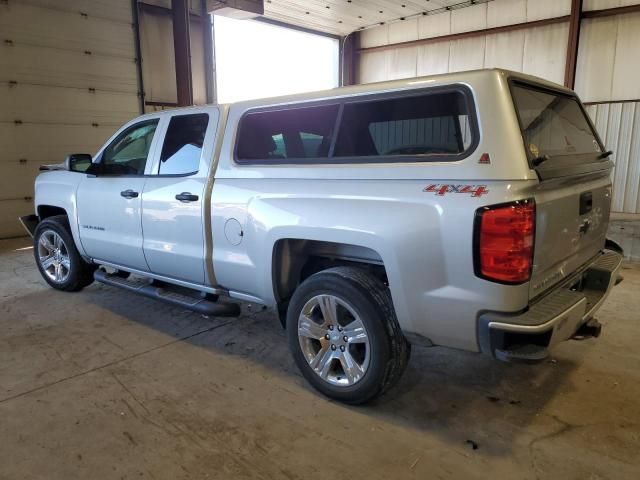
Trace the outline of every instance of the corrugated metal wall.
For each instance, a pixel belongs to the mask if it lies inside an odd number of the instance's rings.
[[[612,208],[614,212],[634,213],[640,213],[640,102],[625,102],[621,103],[596,104],[587,106],[587,110],[607,147],[613,151],[612,159],[616,165],[613,174],[614,187]]]
[[[615,152],[614,191],[613,210],[619,212],[640,213],[640,106],[640,83],[637,79],[640,38],[640,12],[592,19],[582,20],[576,79],[576,90],[584,102],[606,102],[588,108],[607,147]],[[362,52],[359,65],[359,79],[362,83],[481,68],[500,67],[535,75],[563,84],[568,34],[568,21],[549,25],[502,33],[387,50]],[[488,28],[568,15],[570,11],[570,0],[494,0],[487,3],[435,15],[409,19],[366,30],[361,33],[361,47],[365,48]],[[587,11],[639,4],[639,0],[584,0],[583,9]]]
[[[612,158],[616,165],[613,174],[614,189],[613,198],[613,210],[617,212],[632,213],[640,213],[640,102],[631,101],[615,103],[609,101],[640,100],[640,84],[637,80],[638,68],[638,55],[637,50],[640,43],[640,12],[622,15],[584,20],[582,24],[576,76],[576,90],[584,102],[608,102],[588,106],[587,109],[607,147],[614,152]],[[585,10],[616,7],[639,3],[638,1],[620,0],[586,0],[584,6]]]
[[[66,154],[74,152],[93,152],[122,123],[139,114],[139,104],[131,0],[22,0],[0,3],[0,28],[1,34],[0,54],[0,238],[24,234],[16,218],[32,212],[33,182],[40,164],[61,162]]]

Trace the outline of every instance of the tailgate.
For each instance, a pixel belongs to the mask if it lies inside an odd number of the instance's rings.
[[[534,253],[534,259],[530,284],[530,298],[535,297],[560,281],[593,258],[603,249],[606,238],[611,202],[611,183],[608,171],[596,178],[588,181],[577,179],[544,182],[534,196],[536,203],[536,235]]]
[[[536,233],[533,265],[530,286],[530,298],[535,297],[562,280],[597,255],[605,243],[611,204],[611,186],[610,175],[612,164],[607,158],[611,152],[606,152],[592,124],[578,98],[572,92],[565,89],[556,89],[518,80],[511,83],[511,92],[523,137],[524,145],[531,167],[537,171],[540,182],[534,193],[536,205]]]

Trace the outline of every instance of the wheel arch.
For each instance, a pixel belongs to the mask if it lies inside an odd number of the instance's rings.
[[[375,250],[366,246],[348,243],[298,238],[280,238],[273,245],[271,259],[271,277],[274,297],[276,302],[282,327],[285,327],[288,302],[296,288],[307,278],[315,273],[338,266],[355,266],[372,273],[386,283],[387,279],[387,272],[382,256]]]
[[[69,220],[69,215],[67,211],[63,208],[59,206],[45,204],[37,205],[36,213],[40,221],[44,220],[50,217],[60,215],[65,215]]]

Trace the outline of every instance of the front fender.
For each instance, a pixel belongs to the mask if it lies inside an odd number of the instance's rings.
[[[67,214],[71,231],[76,247],[81,255],[86,256],[80,240],[80,234],[77,219],[77,210],[76,193],[84,174],[78,172],[60,171],[47,171],[42,173],[36,178],[35,189],[35,208],[38,213],[40,206],[51,206],[64,209]]]

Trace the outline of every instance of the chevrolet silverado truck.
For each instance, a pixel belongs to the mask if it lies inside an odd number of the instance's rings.
[[[612,196],[611,159],[575,92],[541,79],[503,70],[484,70],[347,87],[293,96],[148,113],[125,124],[95,155],[75,154],[39,175],[35,184],[35,214],[21,219],[33,236],[35,260],[43,279],[56,290],[77,291],[96,281],[214,316],[239,316],[239,301],[266,305],[279,314],[295,362],[311,385],[330,398],[353,404],[367,402],[391,387],[400,377],[408,361],[411,344],[448,347],[483,353],[505,361],[540,361],[558,341],[599,336],[601,326],[594,315],[620,277],[622,250],[606,237]]]

